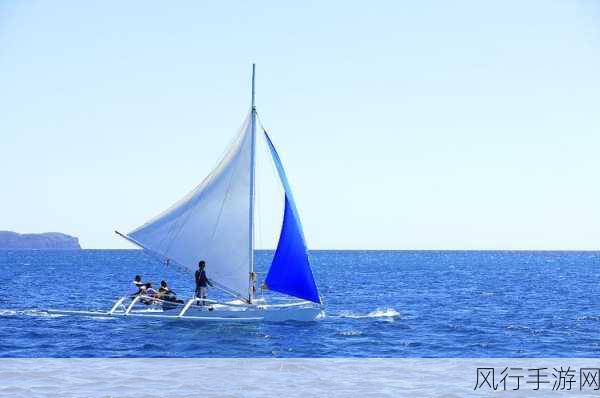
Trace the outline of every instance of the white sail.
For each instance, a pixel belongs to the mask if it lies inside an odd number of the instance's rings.
[[[191,271],[197,270],[199,260],[206,260],[206,272],[209,279],[221,286],[242,297],[248,297],[249,289],[249,271],[252,259],[252,228],[251,223],[252,201],[252,156],[253,146],[252,111],[245,121],[237,137],[223,159],[201,184],[176,204],[149,222],[129,233],[127,236],[143,247],[160,255]]]

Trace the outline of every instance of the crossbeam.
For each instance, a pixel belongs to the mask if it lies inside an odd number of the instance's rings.
[[[128,316],[130,312],[134,306],[142,297],[142,295],[137,295],[127,308],[124,314],[124,315]]]
[[[125,301],[127,297],[125,296],[121,298],[113,305],[113,307],[109,310],[108,314],[111,315],[115,312],[120,305]]]

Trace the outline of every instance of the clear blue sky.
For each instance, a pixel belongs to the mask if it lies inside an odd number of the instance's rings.
[[[311,248],[440,249],[600,249],[600,3],[593,1],[547,1],[524,1],[298,2],[6,1],[0,3],[0,228],[22,232],[60,231],[76,235],[87,248],[130,247],[111,232],[115,229],[129,231],[172,203],[205,178],[240,125],[248,109],[250,63],[258,63],[258,110],[285,160]]]

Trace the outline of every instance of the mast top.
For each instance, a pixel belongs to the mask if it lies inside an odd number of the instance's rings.
[[[255,105],[255,65],[253,62],[252,67],[252,108],[253,112],[256,108]]]

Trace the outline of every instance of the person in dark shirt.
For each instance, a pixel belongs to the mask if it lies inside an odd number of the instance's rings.
[[[195,273],[196,291],[196,297],[204,299],[208,298],[207,297],[207,286],[214,286],[209,280],[206,275],[205,270],[205,261],[201,260],[198,264],[198,269]],[[202,300],[201,304],[204,305],[204,303]]]
[[[171,302],[179,303],[183,303],[183,301],[182,300],[178,300],[175,292],[169,288],[168,283],[164,280],[162,280],[160,284],[160,288],[158,290],[159,298],[164,301]],[[164,303],[163,305],[163,309],[165,307]]]
[[[170,293],[171,291],[167,284],[168,283],[164,280],[163,279],[160,283],[159,293],[164,294]]]

